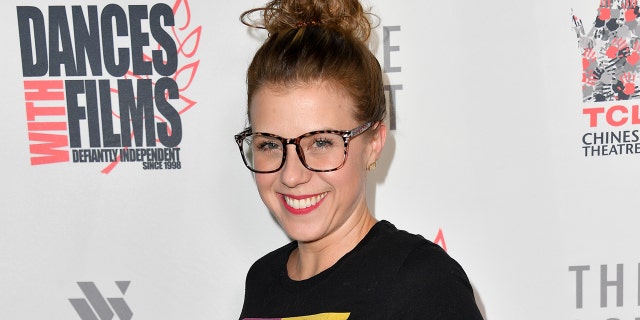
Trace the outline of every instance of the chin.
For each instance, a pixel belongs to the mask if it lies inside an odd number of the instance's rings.
[[[290,239],[300,242],[313,242],[319,238],[318,226],[313,223],[293,222],[285,222],[279,221],[280,226],[288,236]]]

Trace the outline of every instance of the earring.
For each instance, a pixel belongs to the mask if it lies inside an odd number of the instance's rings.
[[[367,170],[367,171],[371,171],[375,169],[376,167],[376,161],[374,161],[374,162],[368,165]]]

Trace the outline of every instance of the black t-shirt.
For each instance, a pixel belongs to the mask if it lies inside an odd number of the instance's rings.
[[[254,263],[247,275],[244,305],[240,319],[280,319],[295,318],[299,320],[410,320],[482,320],[481,315],[475,303],[472,288],[462,267],[438,246],[420,236],[396,229],[392,224],[386,221],[379,221],[358,245],[328,269],[307,280],[295,281],[288,277],[286,266],[289,255],[298,246],[295,241],[268,254]]]

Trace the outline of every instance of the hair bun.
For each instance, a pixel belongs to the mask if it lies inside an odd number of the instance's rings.
[[[365,12],[358,0],[274,0],[267,3],[265,7],[253,9],[245,12],[241,15],[241,21],[247,26],[266,29],[270,35],[289,30],[306,27],[317,26],[334,29],[344,34],[352,36],[365,42],[369,37],[372,26],[368,17],[369,13]],[[254,19],[252,15],[257,13],[261,18]]]

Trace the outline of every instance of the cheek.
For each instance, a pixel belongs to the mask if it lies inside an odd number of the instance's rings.
[[[277,178],[277,174],[256,174],[255,179],[256,186],[261,200],[266,207],[272,212],[277,212],[275,211],[279,204],[279,200],[277,195],[274,191],[274,186]]]
[[[276,174],[255,174],[255,182],[258,190],[262,198],[263,196],[267,194],[268,190],[270,190],[276,178]]]
[[[366,173],[366,165],[362,156],[362,150],[355,150],[355,147],[354,150],[349,150],[349,155],[347,161],[343,167],[339,170],[334,172],[331,179],[336,185],[341,185],[348,186],[348,188],[359,188],[359,184],[364,184]]]
[[[349,146],[347,162],[344,166],[349,166],[351,171],[364,171],[364,170],[368,164],[366,163],[367,159],[366,155],[369,150],[363,145],[358,143],[358,144],[353,143]]]

